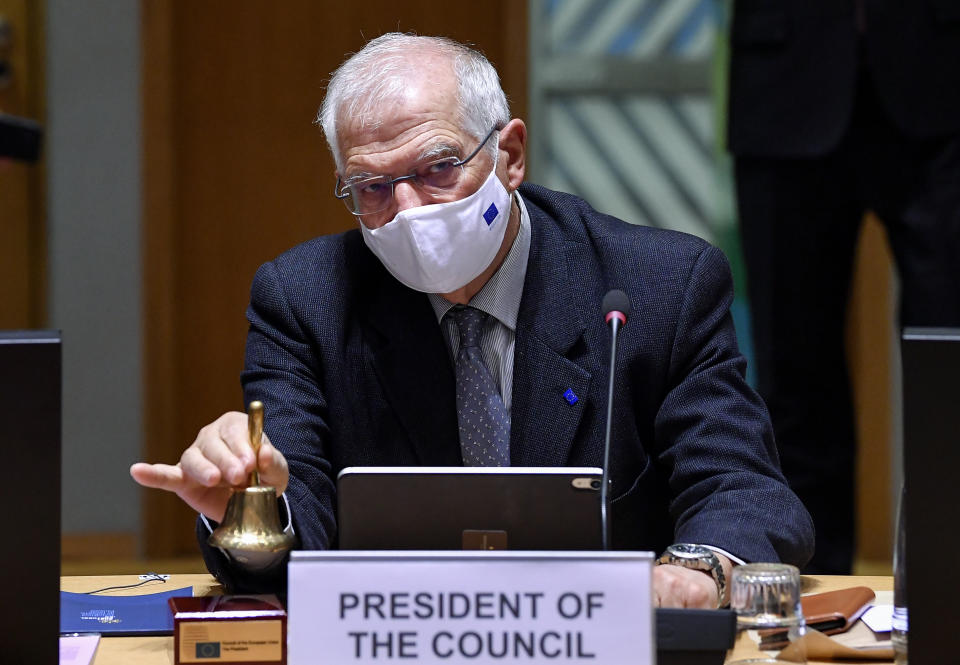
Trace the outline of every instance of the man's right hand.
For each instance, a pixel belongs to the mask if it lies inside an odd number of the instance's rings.
[[[202,429],[191,446],[184,451],[178,465],[134,463],[130,469],[131,476],[141,485],[174,492],[195,510],[216,521],[222,521],[232,487],[245,486],[255,463],[253,451],[249,443],[247,414],[230,411]],[[286,488],[290,477],[286,460],[264,434],[259,454],[258,467],[261,484],[275,487],[279,496]]]

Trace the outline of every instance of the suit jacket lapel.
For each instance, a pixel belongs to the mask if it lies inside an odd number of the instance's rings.
[[[531,218],[532,236],[525,283],[516,330],[512,408],[511,463],[515,466],[562,466],[568,463],[570,449],[583,414],[591,380],[591,373],[568,358],[567,354],[582,339],[585,327],[577,295],[578,285],[569,276],[567,251],[576,251],[576,243],[566,243],[557,231],[555,222],[527,201],[526,206]]]
[[[431,466],[462,466],[455,403],[455,381],[447,349],[433,311],[426,296],[403,286],[384,271],[372,298],[367,315],[373,334],[369,335],[374,367],[386,397],[413,444],[419,465]]]

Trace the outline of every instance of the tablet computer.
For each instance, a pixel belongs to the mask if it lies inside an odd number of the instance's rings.
[[[547,550],[602,550],[601,531],[600,490],[602,472],[600,468],[554,467],[350,467],[342,470],[337,479],[339,548],[355,550],[448,550],[471,549]]]

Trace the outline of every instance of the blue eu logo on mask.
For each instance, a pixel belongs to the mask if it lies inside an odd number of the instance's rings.
[[[489,227],[498,215],[498,210],[492,202],[490,206],[483,215],[483,217]]]
[[[195,658],[220,658],[220,642],[198,642],[195,646]]]

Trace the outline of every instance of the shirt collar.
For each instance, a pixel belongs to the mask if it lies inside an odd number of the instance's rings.
[[[519,229],[512,246],[501,265],[482,288],[469,302],[469,306],[479,309],[494,317],[511,330],[515,331],[528,261],[531,238],[530,220],[523,199],[516,191],[514,196],[518,204],[520,215]],[[439,323],[448,311],[456,305],[440,295],[430,293],[428,297]]]

